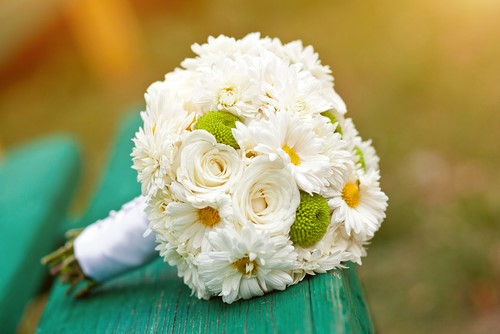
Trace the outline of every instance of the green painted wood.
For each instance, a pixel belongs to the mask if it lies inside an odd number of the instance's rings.
[[[90,296],[84,299],[78,300],[64,296],[65,287],[58,284],[54,287],[39,327],[36,333],[227,333],[372,333],[373,331],[360,290],[353,291],[354,286],[358,284],[354,268],[311,277],[283,292],[274,292],[264,296],[245,301],[239,301],[232,304],[224,304],[219,297],[208,301],[200,300],[190,295],[190,291],[177,276],[175,269],[158,260],[147,266],[106,284]]]
[[[282,292],[274,292],[264,296],[246,301],[239,301],[229,305],[222,302],[220,298],[204,301],[190,295],[190,291],[177,276],[176,270],[159,259],[148,265],[114,280],[104,285],[87,298],[78,300],[64,295],[65,287],[58,283],[54,285],[37,331],[38,334],[45,333],[372,333],[373,329],[357,278],[355,266],[351,265],[350,269],[337,271],[308,278]],[[100,218],[116,206],[112,198],[117,193],[112,191],[114,183],[135,182],[135,177],[122,179],[114,176],[121,175],[121,169],[130,169],[130,148],[123,149],[119,141],[129,142],[133,135],[121,130],[118,136],[118,142],[115,146],[114,156],[122,163],[110,164],[105,174],[113,179],[103,181],[108,186],[99,188],[94,198],[103,201],[98,205],[91,205],[89,210],[96,210],[85,215]],[[120,196],[131,198],[137,194],[133,188],[128,188]],[[137,125],[133,118],[127,120],[124,129],[129,123],[131,128]]]
[[[80,153],[73,141],[64,137],[51,137],[9,151],[0,164],[0,309],[0,333],[13,333],[22,314],[25,305],[39,287],[47,273],[40,263],[40,258],[54,248],[59,226],[64,218],[72,194],[77,184],[80,168]]]

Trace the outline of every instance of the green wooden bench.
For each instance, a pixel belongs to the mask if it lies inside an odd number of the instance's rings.
[[[276,292],[246,301],[239,301],[229,305],[216,298],[209,301],[200,300],[190,295],[190,291],[177,276],[176,270],[159,259],[146,266],[103,285],[88,297],[80,299],[65,296],[66,288],[59,283],[54,285],[36,333],[219,333],[372,333],[373,329],[359,283],[354,264],[350,268],[312,277],[282,292]],[[126,121],[118,136],[108,168],[83,220],[89,223],[96,219],[105,217],[111,209],[118,209],[120,205],[139,194],[140,190],[135,173],[131,168],[130,153],[133,145],[131,140],[141,121],[136,115]]]
[[[8,151],[5,157],[0,160],[0,314],[0,333],[14,333],[19,320],[26,304],[39,288],[48,271],[40,263],[40,257],[53,249],[58,235],[58,230],[67,211],[72,192],[75,190],[79,176],[80,166],[80,153],[74,142],[67,138],[59,136],[37,141]]]

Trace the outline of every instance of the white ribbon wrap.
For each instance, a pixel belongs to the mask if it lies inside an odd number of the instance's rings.
[[[84,273],[98,282],[103,282],[117,275],[145,264],[158,256],[155,250],[155,237],[153,232],[146,237],[143,236],[148,227],[149,222],[145,212],[146,202],[144,197],[140,196],[125,204],[119,211],[111,211],[109,216],[90,225],[74,240],[74,254]]]

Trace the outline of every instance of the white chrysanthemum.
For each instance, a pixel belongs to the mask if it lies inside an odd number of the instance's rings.
[[[333,104],[325,96],[323,87],[320,81],[312,76],[310,72],[300,70],[301,66],[297,64],[290,65],[287,61],[280,60],[272,62],[272,59],[263,70],[264,72],[263,77],[265,81],[263,83],[266,98],[264,100],[276,110],[282,110],[297,113],[304,117],[307,116],[320,113],[333,108]]]
[[[235,187],[233,197],[233,208],[235,220],[243,225],[247,222],[255,224],[258,229],[265,230],[272,234],[279,234],[283,235],[287,234],[295,219],[295,213],[300,201],[300,193],[295,183],[290,179],[290,175],[284,167],[282,161],[271,161],[264,157],[260,157],[255,159],[246,169],[241,179]]]
[[[338,225],[330,224],[325,234],[321,240],[312,246],[306,248],[295,245],[295,249],[298,254],[297,263],[297,267],[294,271],[294,283],[301,281],[307,274],[314,275],[317,273],[323,273],[336,268],[344,268],[341,262],[346,260],[349,253],[347,253],[345,245],[338,242],[339,234],[340,234]]]
[[[185,137],[179,150],[178,159],[176,162],[176,175],[178,183],[184,187],[188,194],[207,198],[211,198],[218,192],[229,192],[240,179],[243,171],[243,164],[239,155],[234,148],[227,145],[217,143],[213,135],[203,130],[194,130]]]
[[[175,155],[176,149],[177,139],[172,137],[175,130],[171,128],[167,122],[165,122],[163,117],[159,117],[155,122],[151,122],[147,114],[144,111],[141,115],[144,121],[144,125],[139,130],[133,140],[135,145],[132,152],[133,162],[132,168],[136,169],[138,173],[137,179],[141,183],[143,195],[149,197],[170,183],[174,178],[171,167]]]
[[[210,36],[207,43],[201,44],[196,43],[192,45],[192,50],[199,57],[186,59],[180,64],[185,68],[191,70],[196,70],[203,67],[211,67],[222,58],[226,58],[234,60],[238,59],[241,55],[260,56],[263,51],[269,51],[283,55],[283,46],[280,40],[276,38],[272,39],[268,37],[261,38],[260,33],[251,33],[239,40],[222,35],[215,37]]]
[[[257,57],[261,55],[263,51],[267,51],[275,53],[277,55],[283,54],[283,45],[278,38],[263,37],[258,33],[250,33],[237,42],[239,43],[241,52],[246,54],[250,54]]]
[[[150,85],[145,95],[147,116],[152,125],[154,133],[157,127],[156,123],[162,119],[174,132],[171,136],[180,135],[183,131],[190,130],[190,126],[194,121],[196,113],[184,108],[186,96],[182,97],[182,93],[187,94],[181,89],[185,76],[182,71],[176,71],[171,74],[175,77],[169,81],[157,82]],[[176,84],[173,83],[174,79]]]
[[[346,178],[342,190],[333,195],[335,196],[328,201],[330,208],[333,209],[332,220],[333,223],[344,223],[347,233],[350,237],[354,233],[364,240],[370,239],[379,228],[385,216],[388,198],[380,189],[379,180],[380,177],[378,171],[371,170],[365,174],[359,175],[355,172],[350,173],[349,177]]]
[[[245,56],[236,60],[225,58],[220,59],[213,67],[207,68],[201,68],[199,71],[200,75],[196,91],[197,93],[195,101],[205,112],[217,110],[226,110],[237,116],[250,117],[255,117],[259,109],[261,92],[259,83],[252,74],[253,69]]]
[[[145,124],[139,130],[133,140],[135,144],[131,155],[133,158],[133,168],[138,171],[138,180],[142,185],[142,192],[144,196],[149,197],[156,193],[159,189],[163,189],[170,184],[175,177],[172,167],[180,140],[181,136],[184,132],[188,131],[195,118],[195,114],[186,112],[180,103],[173,101],[167,90],[163,89],[162,83],[154,83],[145,95],[146,103],[146,111],[140,114]]]
[[[248,126],[249,130],[245,130],[245,125],[238,123],[233,131],[236,140],[246,137],[248,132],[255,136],[256,147],[245,147],[247,142],[239,142],[241,148],[245,151],[252,151],[258,154],[266,154],[271,160],[280,159],[284,161],[286,166],[296,181],[299,188],[309,193],[319,193],[325,188],[329,186],[332,173],[329,155],[324,150],[324,139],[316,136],[313,130],[311,123],[293,114],[285,112],[277,112],[279,113],[269,115],[269,120],[264,119],[252,123]]]
[[[227,57],[233,59],[234,55],[241,54],[238,44],[235,38],[220,35],[216,37],[210,36],[209,35],[207,43],[201,44],[196,43],[191,46],[193,52],[199,56],[195,58],[188,58],[182,61],[181,66],[191,71],[195,71],[199,68],[204,67],[211,67],[213,63],[218,62],[221,58],[225,58]]]
[[[160,256],[163,257],[165,262],[169,263],[169,265],[177,267],[178,275],[179,277],[183,278],[184,283],[190,287],[192,291],[192,294],[196,294],[199,299],[209,299],[210,294],[206,289],[205,285],[200,278],[198,272],[198,268],[195,262],[195,258],[196,254],[187,249],[185,243],[179,243],[177,239],[170,233],[168,229],[163,229],[159,231],[155,230],[156,234],[156,240],[158,244],[155,249],[159,251]]]
[[[291,42],[284,45],[284,50],[286,54],[290,59],[292,63],[296,63],[301,64],[304,69],[310,72],[313,76],[322,81],[330,86],[333,85],[333,77],[331,74],[331,70],[329,66],[323,66],[319,59],[319,55],[316,53],[311,45],[304,47],[301,40],[297,40]]]
[[[146,236],[153,230],[158,232],[165,228],[166,210],[168,204],[175,200],[172,194],[167,187],[163,189],[159,190],[147,200],[147,206],[145,210],[149,221],[149,225],[148,229],[145,233]]]
[[[189,113],[201,114],[202,112],[201,108],[193,100],[195,96],[196,86],[199,79],[199,75],[197,72],[189,71],[177,68],[176,70],[165,75],[165,79],[162,83],[161,89],[166,91],[169,95],[171,100],[181,105],[184,110]]]
[[[232,224],[232,204],[230,196],[225,194],[220,194],[211,200],[195,202],[196,203],[184,202],[171,202],[167,207],[165,211],[166,219],[166,223],[170,228],[180,243],[185,243],[187,248],[192,252],[205,251],[210,251],[210,246],[207,237],[208,232],[216,228],[226,228]]]
[[[224,302],[231,303],[241,298],[246,299],[256,296],[260,296],[269,291],[276,290],[284,290],[286,286],[292,283],[292,278],[290,274],[294,266],[297,254],[293,250],[291,243],[286,237],[280,236],[272,237],[268,234],[255,228],[249,223],[240,232],[232,228],[220,229],[209,233],[209,238],[214,251],[200,253],[197,258],[199,269],[199,274],[209,291],[213,294],[221,296]]]

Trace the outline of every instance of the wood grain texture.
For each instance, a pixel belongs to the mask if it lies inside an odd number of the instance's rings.
[[[264,296],[230,304],[224,304],[219,297],[208,301],[200,300],[190,295],[190,291],[177,276],[176,270],[159,259],[147,266],[104,285],[88,297],[78,300],[64,295],[65,288],[58,283],[54,286],[47,306],[37,332],[38,334],[47,333],[372,333],[373,329],[365,305],[356,275],[354,267],[308,278],[302,282],[281,292],[273,292]]]

